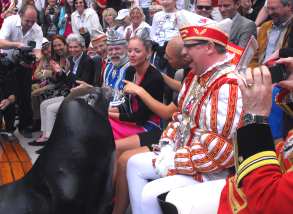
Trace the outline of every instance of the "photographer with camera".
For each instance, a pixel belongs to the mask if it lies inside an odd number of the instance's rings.
[[[40,52],[43,34],[41,27],[36,24],[37,18],[37,9],[32,5],[25,5],[20,9],[19,14],[8,17],[5,19],[0,32],[0,47],[4,49],[10,49],[8,50],[3,50],[7,55],[8,59],[12,61],[13,65],[13,70],[15,75],[16,95],[16,100],[19,107],[19,132],[25,137],[31,137],[32,112],[31,101],[32,70],[33,68],[34,60],[40,58],[41,53]],[[33,46],[35,42],[35,47],[26,47],[28,43]],[[15,49],[19,49],[16,52]]]
[[[58,28],[58,24],[60,11],[58,7],[59,6],[56,0],[48,0],[48,5],[45,10],[45,21],[43,25],[43,30],[44,36],[48,38],[50,40],[52,36],[58,34],[59,29]]]

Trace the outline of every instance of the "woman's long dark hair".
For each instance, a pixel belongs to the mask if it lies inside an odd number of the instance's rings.
[[[76,9],[75,6],[75,2],[78,0],[73,0],[73,11],[77,10]],[[87,7],[87,4],[85,0],[83,0],[84,5],[84,9],[88,8]]]
[[[62,41],[66,47],[67,45],[65,37],[64,37],[60,35],[53,35],[51,38],[51,53],[52,59],[59,62],[60,58],[61,58],[54,50],[53,45],[53,41],[57,39]]]

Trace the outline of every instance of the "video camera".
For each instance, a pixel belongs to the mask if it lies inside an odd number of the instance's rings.
[[[28,42],[27,46],[19,48],[16,48],[14,52],[13,53],[13,58],[15,61],[16,62],[22,64],[31,64],[35,62],[36,58],[34,54],[33,55],[33,50],[36,46],[36,42],[34,41],[28,41]]]

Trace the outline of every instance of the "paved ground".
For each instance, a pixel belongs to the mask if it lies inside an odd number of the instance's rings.
[[[20,143],[22,146],[28,153],[32,161],[33,164],[39,156],[34,152],[43,147],[36,146],[32,146],[28,145],[28,142],[32,141],[37,138],[40,134],[40,132],[34,132],[33,134],[33,138],[25,138],[16,130],[14,133],[17,138],[18,138]]]

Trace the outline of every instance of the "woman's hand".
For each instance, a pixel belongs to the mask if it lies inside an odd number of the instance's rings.
[[[50,60],[50,62],[49,63],[53,71],[53,72],[57,73],[61,73],[62,69],[60,65],[55,61],[54,60]]]
[[[119,109],[116,107],[109,107],[108,111],[112,113],[119,113]]]
[[[140,91],[141,93],[142,88],[138,85],[132,82],[125,80],[123,81],[125,84],[123,91],[126,93],[130,94],[139,95]]]
[[[114,119],[119,119],[120,114],[118,113],[120,112],[111,112],[109,111],[108,113],[109,117],[113,118]]]
[[[267,116],[270,114],[272,102],[272,84],[270,72],[266,66],[262,66],[256,68],[252,70],[248,68],[245,76],[241,76],[238,80],[239,86],[242,93],[243,103],[243,109],[245,113],[250,113],[258,115]]]

